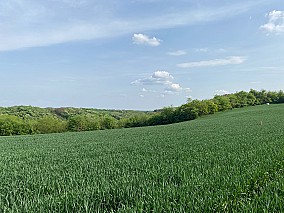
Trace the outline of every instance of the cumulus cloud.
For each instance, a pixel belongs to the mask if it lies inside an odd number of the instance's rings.
[[[155,71],[150,77],[136,80],[130,83],[133,85],[138,85],[149,86],[158,85],[163,86],[163,90],[162,91],[147,89],[144,86],[140,91],[140,92],[147,93],[159,93],[163,96],[170,94],[174,94],[183,93],[187,94],[191,92],[191,88],[184,88],[179,84],[174,82],[174,78],[169,72],[165,71]]]
[[[132,38],[134,44],[140,44],[147,45],[155,47],[160,45],[161,44],[161,40],[156,38],[156,37],[151,38],[148,36],[144,34],[134,34]]]
[[[280,33],[284,33],[284,11],[280,11],[274,10],[265,15],[268,19],[268,22],[260,27],[260,28],[269,33],[274,33],[278,34]]]
[[[166,54],[173,56],[180,56],[185,55],[188,53],[186,51],[182,50],[176,50],[178,51],[169,52]]]
[[[165,71],[155,71],[150,77],[136,80],[131,83],[133,85],[167,85],[172,83],[173,77],[169,72]]]
[[[170,90],[174,91],[178,91],[182,90],[182,87],[178,84],[172,84],[169,86]]]
[[[153,78],[158,79],[173,79],[173,77],[169,72],[165,71],[156,71],[152,76]]]
[[[178,84],[174,83],[170,85],[166,88],[165,87],[165,92],[171,92],[169,93],[174,92],[178,92],[182,91],[182,87]]]
[[[173,83],[171,84],[166,88],[165,87],[164,92],[167,94],[178,93],[183,91],[187,93],[191,92],[190,88],[183,88],[178,84]]]
[[[246,57],[238,56],[232,56],[221,59],[216,59],[204,61],[193,62],[183,63],[177,64],[178,67],[182,68],[186,68],[203,67],[222,66],[227,65],[234,64],[232,65],[240,64],[244,63],[246,59],[244,58]]]
[[[182,92],[186,94],[187,96],[191,91],[191,89],[189,88],[184,88],[179,85],[181,84],[173,83],[169,85],[167,85],[169,86],[164,89],[164,93],[163,93],[164,95],[169,94],[178,94]]]

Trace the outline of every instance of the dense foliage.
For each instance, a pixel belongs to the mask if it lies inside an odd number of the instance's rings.
[[[171,125],[104,131],[52,134],[28,136],[6,137],[0,137],[0,212],[283,212],[284,206],[284,160],[284,118],[283,114],[284,104],[275,105],[250,107],[232,110],[192,121]]]
[[[217,113],[215,112],[230,110],[236,108],[266,104],[275,104],[284,103],[284,91],[275,92],[262,90],[261,91],[251,90],[248,92],[242,91],[232,94],[220,95],[216,95],[213,99],[207,100],[193,100],[189,99],[187,103],[179,107],[167,107],[156,111],[156,113],[150,116],[146,120],[145,117],[140,118],[136,118],[130,121],[126,127],[146,126],[153,125],[159,125],[175,123],[184,121],[193,120],[201,116],[212,114]]]
[[[0,108],[0,135],[16,135],[27,134],[60,132],[73,131],[86,131],[107,129],[122,128],[136,127],[158,125],[168,124],[197,119],[198,117],[235,108],[265,104],[270,103],[274,104],[279,103],[284,103],[284,91],[274,92],[262,90],[261,91],[251,90],[248,92],[242,91],[232,94],[222,95],[218,95],[209,100],[190,100],[185,104],[179,107],[168,107],[152,112],[145,112],[121,110],[102,110],[94,109],[72,108],[42,108],[27,106],[20,106],[4,108]]]
[[[126,127],[130,127],[134,118],[141,118],[142,116],[147,117],[154,113],[153,112],[149,112],[125,110],[105,110],[82,108],[43,108],[28,106],[15,106],[13,107],[0,107],[0,135],[4,136],[14,135],[37,134],[65,132],[70,131],[83,131],[98,130],[119,128]]]

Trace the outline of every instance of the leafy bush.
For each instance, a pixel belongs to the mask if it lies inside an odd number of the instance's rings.
[[[81,115],[77,115],[72,117],[68,120],[68,130],[71,131],[85,131],[96,130],[101,129],[101,125],[98,119],[90,117],[91,116]]]
[[[128,118],[123,118],[119,120],[118,126],[121,127],[128,128],[132,127],[136,127],[147,126],[148,124],[149,116],[145,115],[147,114],[143,114],[141,115],[135,115]]]
[[[3,136],[18,135],[33,134],[36,132],[31,122],[25,121],[22,119],[18,117],[10,115],[0,115],[0,135]]]
[[[118,127],[118,123],[116,119],[110,116],[105,116],[101,118],[100,121],[101,129],[114,129]]]
[[[36,120],[35,124],[35,128],[37,132],[42,134],[47,133],[53,133],[66,132],[67,130],[67,122],[56,118],[50,117],[43,117],[43,118]]]

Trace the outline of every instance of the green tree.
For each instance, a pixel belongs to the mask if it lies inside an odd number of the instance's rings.
[[[240,107],[251,106],[256,105],[256,98],[254,94],[249,92],[250,93],[243,91],[241,91],[234,94],[228,96],[230,97],[231,96],[236,97],[236,105],[234,106],[231,99],[231,103],[233,108],[238,107],[236,108]]]
[[[278,103],[284,103],[284,92],[281,90],[280,90],[277,95],[278,97]]]
[[[68,119],[68,130],[71,131],[86,131],[97,130],[102,128],[101,126],[100,119],[98,118],[93,117],[85,115],[77,115]]]
[[[267,93],[267,97],[270,102],[267,103],[278,103],[279,101],[279,97],[277,92],[275,91],[268,91]]]
[[[123,118],[119,120],[119,127],[123,127],[127,128],[132,127],[140,127],[148,125],[148,122],[149,116],[146,115],[146,114],[143,114],[139,115],[134,115],[130,117],[127,118]]]
[[[194,103],[193,105],[191,101],[190,103],[185,104],[179,107],[178,106],[177,112],[178,120],[180,121],[184,121],[193,120],[197,118],[198,116],[198,110],[194,105]]]
[[[218,106],[218,110],[220,111],[224,111],[230,109],[232,109],[232,107],[229,97],[224,95],[222,96],[217,95],[217,97],[216,95],[213,99],[213,102]]]
[[[5,136],[15,135],[34,134],[35,132],[35,131],[30,121],[25,121],[22,119],[18,117],[11,115],[0,115],[0,135]]]
[[[53,117],[46,117],[48,116],[41,118],[35,121],[35,127],[38,133],[44,134],[47,133],[53,133],[66,132],[67,130],[67,122]]]
[[[116,119],[110,116],[104,116],[100,118],[100,123],[101,129],[114,129],[118,127],[118,123]]]

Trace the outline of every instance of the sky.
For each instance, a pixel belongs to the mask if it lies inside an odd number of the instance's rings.
[[[242,0],[236,1],[218,0],[72,0],[0,0],[0,106],[29,105],[43,107],[76,107],[110,109],[152,110],[170,106],[178,106],[186,103],[188,99],[209,99],[217,95],[252,89],[260,90],[264,89],[273,91],[284,90],[284,7],[283,0]]]

